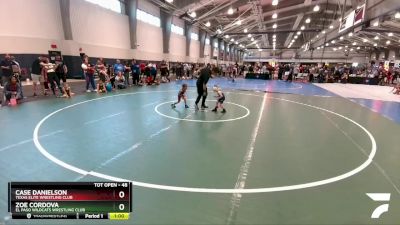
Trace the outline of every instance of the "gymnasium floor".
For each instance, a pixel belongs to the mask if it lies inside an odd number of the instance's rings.
[[[209,87],[218,82],[223,88],[227,97],[225,105],[228,111],[225,115],[208,111],[193,111],[193,102],[196,95],[193,81],[188,81],[189,89],[190,109],[186,110],[180,104],[173,110],[169,105],[176,100],[176,95],[182,81],[153,87],[133,88],[106,95],[89,94],[79,95],[71,99],[49,99],[24,103],[16,108],[4,107],[0,110],[0,187],[0,224],[55,224],[54,221],[11,221],[7,213],[7,181],[74,181],[129,180],[134,182],[133,199],[133,212],[130,220],[117,223],[124,224],[364,224],[398,224],[400,220],[400,124],[349,99],[339,96],[312,84],[290,83],[275,81],[238,80],[235,84],[221,79],[211,80]],[[374,202],[365,193],[391,193],[388,211],[378,219],[370,219],[375,208],[387,202]],[[116,222],[106,221],[56,221],[60,224],[111,224]],[[213,94],[209,92],[208,105],[214,106]]]

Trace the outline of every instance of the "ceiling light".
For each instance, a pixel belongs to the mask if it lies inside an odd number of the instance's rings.
[[[262,50],[263,49],[259,49],[257,50],[261,52]]]
[[[387,43],[386,44],[388,45],[392,42],[389,40],[385,42]]]
[[[350,37],[354,36],[353,35],[353,33],[351,32],[347,35]]]
[[[341,46],[337,49],[341,50],[343,48]]]
[[[231,36],[228,35],[223,36],[227,39]]]
[[[189,13],[190,17],[195,18],[197,15],[195,11],[191,12],[190,15]]]
[[[236,25],[241,25],[242,23],[242,21],[241,20],[237,20],[236,23]]]
[[[390,37],[393,36],[393,33],[388,33],[389,38]]]
[[[374,28],[375,27],[379,26],[379,21],[377,21],[373,23]]]
[[[294,39],[297,39],[298,38],[297,34],[295,37],[294,35]]]
[[[312,19],[308,18],[305,20],[305,24],[306,22],[307,24],[311,22],[311,20]]]
[[[210,27],[211,25],[212,24],[208,21],[205,25],[206,27]]]
[[[400,12],[398,12],[395,14],[395,18],[398,19],[400,18]]]
[[[329,28],[332,29],[335,27],[332,25],[330,25]]]
[[[333,48],[333,51],[337,51],[337,48]]]
[[[316,38],[319,38],[319,35],[317,35]]]
[[[276,29],[277,28],[277,24],[276,23],[271,27],[274,29]]]
[[[329,43],[324,44],[327,46],[329,46]]]
[[[313,9],[314,12],[318,12],[320,9],[319,5],[316,5]]]
[[[273,7],[274,6],[278,5],[278,0],[273,0],[272,3]]]
[[[301,33],[301,31],[299,31],[298,30],[297,35],[300,35]]]
[[[322,50],[324,47],[325,46],[321,46]]]
[[[346,52],[349,50],[345,49],[345,53]]]
[[[374,37],[375,40],[379,40],[379,37],[377,36]]]
[[[244,30],[244,33],[247,33],[248,31],[248,29],[246,27]]]
[[[340,40],[343,40],[345,38],[342,36],[341,35]]]
[[[355,42],[353,42],[352,45],[354,45],[354,46],[358,44]]]
[[[166,2],[171,3],[174,1],[172,0],[166,0]]]
[[[276,34],[275,35],[274,33],[273,38],[276,38]]]
[[[364,43],[368,41],[368,40],[364,38],[363,41]]]
[[[377,45],[377,43],[374,43],[375,48]]]
[[[254,38],[252,36],[251,41],[254,41]]]
[[[249,39],[251,37],[253,36],[250,34],[248,34]]]
[[[358,51],[360,48],[361,47],[357,47]]]
[[[355,49],[351,48],[350,51],[353,51]]]
[[[317,47],[317,50],[321,49],[319,48],[321,47]]]
[[[229,15],[232,15],[234,12],[233,8],[231,7],[230,7],[227,12]]]
[[[232,37],[230,41],[233,42],[234,42],[234,39]]]
[[[303,26],[299,29],[304,30],[305,28],[305,26]]]
[[[324,30],[323,29],[322,34],[325,34],[327,32]]]
[[[335,44],[335,40],[332,40],[331,43],[334,44]]]
[[[278,13],[274,13],[272,16],[272,19],[276,19],[278,15],[276,14]]]
[[[237,45],[238,43],[236,40],[235,44]]]
[[[346,48],[348,48],[347,44],[345,47]]]
[[[217,32],[219,34],[223,33],[222,32],[221,29],[217,29],[216,33]]]

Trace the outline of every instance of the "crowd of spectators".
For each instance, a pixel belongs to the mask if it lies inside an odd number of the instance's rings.
[[[251,74],[263,74],[269,79],[273,79],[284,80],[289,82],[299,80],[305,82],[332,83],[336,82],[343,83],[348,83],[353,77],[362,78],[373,80],[379,85],[383,85],[394,86],[392,91],[395,95],[400,93],[400,69],[393,66],[386,68],[382,65],[376,67],[373,63],[369,68],[364,67],[339,65],[288,64],[280,63],[275,64],[263,63],[251,63],[240,65],[237,63],[233,64],[227,64],[211,65],[212,72],[218,76],[234,77],[243,75],[245,77]],[[158,64],[147,62],[139,62],[134,59],[122,61],[117,59],[114,64],[107,64],[103,58],[99,58],[96,63],[91,64],[89,58],[86,54],[82,59],[81,67],[86,86],[86,92],[106,93],[118,89],[124,89],[131,86],[157,85],[171,81],[170,74],[175,74],[177,79],[194,79],[199,77],[200,68],[204,65],[196,63],[167,63],[165,60]],[[49,90],[54,96],[61,97],[71,97],[73,94],[67,80],[68,69],[62,59],[51,62],[48,56],[40,56],[33,61],[31,68],[31,77],[32,81],[33,97],[37,97],[41,94],[45,96],[49,96]],[[17,102],[24,98],[21,77],[21,69],[19,64],[11,54],[6,54],[4,59],[0,61],[1,74],[1,78],[0,82],[4,89],[3,96],[0,100],[7,104],[11,104],[16,101]]]
[[[139,63],[136,59],[122,61],[117,59],[114,64],[107,64],[103,58],[98,58],[96,63],[91,63],[89,56],[85,55],[82,58],[81,70],[83,78],[85,79],[86,92],[106,93],[118,89],[124,89],[131,86],[157,85],[170,82],[171,72],[175,74],[177,79],[190,79],[197,78],[202,64],[178,63],[168,64],[165,60],[158,64],[143,61]],[[68,69],[62,59],[57,61],[51,62],[48,56],[43,55],[35,59],[32,63],[30,70],[30,76],[32,84],[33,97],[50,95],[50,91],[55,97],[70,97],[75,94],[71,92],[71,87],[67,81],[67,77]],[[1,61],[1,83],[4,87],[3,96],[0,100],[4,104],[10,105],[13,99],[19,101],[24,98],[22,91],[22,82],[20,79],[21,72],[18,64],[11,55],[6,54],[4,60]]]
[[[310,65],[302,64],[277,64],[273,66],[268,63],[255,63],[243,65],[244,74],[250,73],[261,74],[266,74],[268,79],[276,79],[288,81],[300,80],[303,81],[323,83],[342,83],[355,82],[365,84],[373,84],[378,85],[393,86],[394,90],[398,90],[400,86],[400,68],[396,68],[392,66],[386,68],[382,65],[378,65],[372,64],[368,67],[358,66],[334,65],[323,65],[321,66],[309,64]],[[394,91],[395,95],[399,93],[399,91]]]

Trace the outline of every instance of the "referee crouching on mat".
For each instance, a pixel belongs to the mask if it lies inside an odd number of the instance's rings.
[[[205,105],[206,97],[207,99],[207,84],[211,76],[211,65],[208,63],[205,67],[201,69],[199,78],[198,79],[196,84],[197,88],[198,96],[195,102],[195,109],[198,110],[199,110],[198,104],[201,98],[202,98],[202,102],[201,109],[204,109],[209,107]]]

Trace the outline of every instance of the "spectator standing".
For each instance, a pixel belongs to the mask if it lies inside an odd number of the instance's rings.
[[[42,74],[42,68],[40,64],[42,60],[42,57],[40,56],[34,60],[31,67],[31,77],[33,84],[33,97],[34,97],[38,96],[37,92],[38,86],[37,88],[38,83],[42,88],[42,93],[44,94],[45,92],[43,84],[44,80]]]
[[[132,71],[132,75],[133,83],[134,85],[138,85],[139,84],[139,80],[141,71],[140,66],[136,61],[134,58],[132,61],[131,69]]]
[[[48,82],[50,83],[51,89],[54,95],[56,95],[55,90],[55,85],[57,85],[59,92],[59,97],[61,97],[63,93],[62,89],[60,85],[60,82],[57,76],[56,71],[56,65],[50,62],[48,58],[46,58],[44,62],[41,63],[41,66],[46,70]]]
[[[67,82],[67,75],[68,71],[67,67],[63,61],[62,62],[62,58],[60,61],[56,61],[56,73],[59,80],[63,82],[63,84]]]
[[[119,74],[119,73],[123,74],[124,72],[124,70],[125,68],[123,64],[122,65],[119,59],[117,59],[116,62],[113,67],[114,72],[114,76],[120,75]]]
[[[1,82],[4,87],[8,82],[9,82],[11,77],[13,73],[12,69],[12,65],[11,56],[8,54],[6,54],[4,60],[3,59],[0,63],[0,67],[2,72],[1,77]]]
[[[141,64],[140,62],[140,69],[141,75],[144,75],[145,71],[146,65],[143,61]]]
[[[169,83],[171,81],[168,78],[168,68],[167,63],[163,60],[160,65],[160,68],[161,78],[164,82],[164,80],[168,80]]]
[[[131,70],[131,66],[128,60],[125,62],[124,71],[125,85],[127,86],[131,86],[130,83],[129,79]]]
[[[24,98],[23,93],[22,83],[21,79],[22,73],[21,69],[20,64],[13,55],[12,57],[11,55],[12,69],[12,73],[14,77],[16,77],[18,85],[20,86],[20,92],[21,98]]]
[[[95,81],[94,80],[94,76],[95,68],[90,64],[89,63],[89,57],[87,56],[85,56],[81,65],[81,67],[83,71],[86,81],[86,92],[91,92],[90,88],[89,90],[89,85],[93,86],[92,87],[92,90],[95,91],[96,89]]]
[[[150,67],[150,73],[152,77],[152,80],[155,81],[157,76],[157,69],[156,64],[152,64]]]

